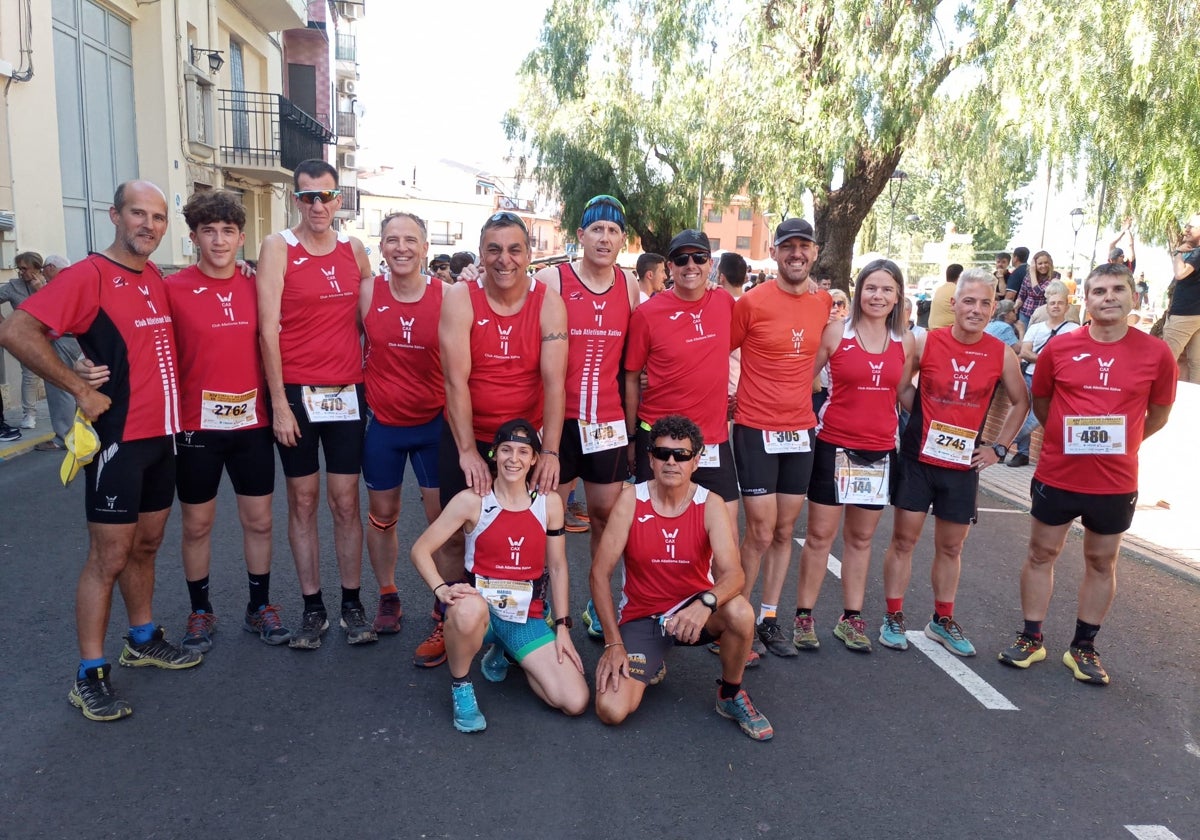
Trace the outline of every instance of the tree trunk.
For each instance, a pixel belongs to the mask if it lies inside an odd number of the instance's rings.
[[[884,191],[903,153],[903,149],[898,147],[883,155],[878,155],[870,150],[860,147],[854,159],[848,162],[843,183],[838,189],[814,196],[814,227],[820,251],[812,274],[832,277],[834,286],[848,291],[856,237],[865,219],[878,198]]]

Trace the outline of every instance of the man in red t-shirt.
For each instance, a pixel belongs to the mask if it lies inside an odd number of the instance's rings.
[[[1126,324],[1136,296],[1132,274],[1123,265],[1108,263],[1096,267],[1082,284],[1090,325],[1054,339],[1040,354],[1032,384],[1033,412],[1046,431],[1032,485],[1031,530],[1028,556],[1020,574],[1024,626],[1013,645],[999,653],[1000,662],[1024,669],[1047,657],[1041,626],[1048,611],[1053,585],[1053,571],[1074,518],[1083,518],[1085,572],[1080,588],[1075,636],[1062,660],[1078,680],[1105,686],[1110,681],[1093,643],[1116,594],[1116,565],[1123,534],[1131,524],[1138,493],[1138,450],[1142,441],[1165,426],[1175,397],[1177,367],[1168,344]]]
[[[68,699],[90,720],[115,721],[132,713],[130,704],[114,695],[103,650],[114,585],[119,580],[131,627],[119,663],[128,667],[190,668],[202,662],[202,654],[182,650],[166,641],[151,615],[156,556],[174,497],[175,463],[173,436],[180,428],[176,355],[168,300],[158,268],[148,260],[164,236],[168,222],[166,200],[159,188],[146,181],[130,181],[118,186],[109,215],[117,231],[112,246],[63,270],[56,281],[29,298],[0,328],[0,344],[34,371],[75,397],[80,414],[94,422],[100,445],[96,456],[85,468],[89,550],[77,587],[76,610],[81,661]],[[49,338],[75,333],[86,356],[112,369],[112,377],[96,390],[60,360]]]
[[[289,540],[305,605],[300,627],[288,642],[293,649],[318,649],[329,622],[321,590],[317,509],[320,493],[319,449],[324,455],[327,500],[333,516],[334,544],[341,581],[341,622],[349,644],[373,643],[378,637],[365,615],[360,596],[363,537],[359,491],[364,423],[364,395],[358,303],[361,284],[373,275],[362,242],[331,227],[342,202],[335,169],[324,160],[310,159],[298,163],[294,171],[294,205],[301,218],[296,226],[265,237],[260,250],[257,283],[260,345],[265,376],[270,395],[272,426],[287,487]]]

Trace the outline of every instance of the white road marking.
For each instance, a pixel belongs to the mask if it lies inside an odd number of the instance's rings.
[[[1134,836],[1140,840],[1181,840],[1178,836],[1164,826],[1158,825],[1126,825],[1125,828]]]
[[[1018,514],[1027,516],[1029,512],[1016,509],[977,508],[977,511],[981,513],[997,513]]]
[[[827,568],[836,578],[841,579],[841,563],[837,558],[830,554],[827,561]],[[803,538],[794,538],[795,542],[803,548],[804,542],[805,542]]]
[[[919,650],[965,689],[987,709],[1017,711],[1018,707],[1010,701],[963,663],[962,659],[946,651],[941,645],[926,637],[923,631],[907,631],[906,635],[910,643]]]

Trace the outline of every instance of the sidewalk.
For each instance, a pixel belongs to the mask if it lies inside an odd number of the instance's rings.
[[[1143,443],[1139,453],[1139,499],[1133,522],[1123,541],[1123,547],[1180,576],[1200,583],[1200,528],[1196,528],[1200,505],[1195,481],[1200,465],[1200,449],[1189,439],[1200,422],[1200,385],[1180,382],[1176,402],[1166,428]],[[1027,510],[1030,505],[1030,484],[1036,464],[1015,468],[998,465],[981,472],[980,488]],[[1078,522],[1074,527],[1082,532]]]
[[[60,463],[62,458],[63,452],[33,452],[33,448],[36,444],[53,439],[54,435],[51,425],[46,401],[42,399],[37,405],[37,429],[22,430],[22,437],[16,441],[0,442],[0,463],[28,452],[32,452],[42,458]],[[16,408],[5,411],[4,419],[10,426],[19,427],[23,414],[18,401]]]

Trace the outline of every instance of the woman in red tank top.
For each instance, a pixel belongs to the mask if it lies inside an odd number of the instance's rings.
[[[469,676],[472,661],[485,642],[493,643],[480,665],[484,676],[491,681],[504,680],[510,658],[521,665],[534,692],[549,705],[573,716],[585,711],[590,697],[581,660],[570,637],[569,583],[565,548],[563,500],[554,492],[541,496],[530,492],[528,479],[542,448],[536,430],[528,420],[512,420],[501,425],[494,438],[491,454],[496,475],[486,497],[468,489],[457,494],[411,548],[412,564],[446,608],[444,634],[451,678],[455,728],[468,733],[486,728]],[[459,531],[465,532],[470,581],[444,582],[433,560],[433,553]],[[557,618],[552,631],[542,619],[548,600]]]
[[[833,632],[851,651],[870,652],[871,647],[861,615],[873,536],[885,505],[890,501],[898,420],[896,405],[900,387],[911,379],[914,339],[903,323],[903,278],[900,268],[889,259],[869,262],[857,276],[848,321],[832,321],[825,330],[815,364],[819,371],[828,361],[830,373],[830,396],[821,411],[810,487],[806,537],[801,557],[793,645],[802,650],[819,648],[812,614],[825,573],[828,555],[840,524],[843,538],[842,581],[844,610]]]

